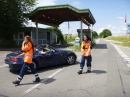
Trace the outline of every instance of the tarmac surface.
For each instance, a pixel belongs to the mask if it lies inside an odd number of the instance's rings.
[[[56,66],[41,68],[38,72],[41,79],[41,83],[34,83],[31,81],[35,79],[34,75],[30,74],[26,74],[18,87],[11,83],[16,79],[19,73],[18,71],[11,71],[5,66],[8,66],[4,63],[5,55],[9,53],[16,50],[6,51],[0,51],[0,97],[130,97],[130,91],[129,93],[130,87],[130,68],[128,64],[129,64],[130,52],[130,48],[120,46],[116,45],[111,41],[107,41],[102,39],[99,39],[95,41],[97,41],[97,45],[93,48],[92,53],[92,72],[90,73],[85,73],[87,69],[86,65],[83,70],[83,74],[79,75],[77,73],[81,59],[81,53],[79,52],[75,52],[77,55],[77,60],[75,64],[74,65],[70,65],[64,64]],[[66,47],[58,47],[56,48],[62,49],[66,49]]]

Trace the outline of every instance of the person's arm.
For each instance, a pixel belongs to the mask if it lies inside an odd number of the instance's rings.
[[[81,52],[85,51],[84,50],[83,48],[84,44],[82,41],[81,46]]]
[[[25,52],[31,49],[32,48],[32,44],[31,43],[27,43],[24,47],[24,43],[23,41],[22,47],[22,51]]]
[[[47,52],[42,51],[41,54],[46,54]]]
[[[19,58],[24,55],[24,51],[23,53],[17,56],[17,58]]]

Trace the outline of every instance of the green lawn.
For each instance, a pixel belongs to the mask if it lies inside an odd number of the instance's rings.
[[[69,37],[65,38],[65,41],[68,43],[74,43],[75,41],[76,36],[72,36],[72,38]]]
[[[65,39],[68,44],[71,43],[73,43],[74,45],[76,36],[71,37],[73,38],[67,37],[69,38]],[[80,51],[81,47],[80,49],[80,46],[71,46],[67,48],[67,49],[75,51]],[[94,38],[94,41],[93,41],[95,45],[96,43]]]
[[[117,41],[116,43],[115,41],[116,44],[124,46],[130,47],[130,36],[111,36],[104,39]]]

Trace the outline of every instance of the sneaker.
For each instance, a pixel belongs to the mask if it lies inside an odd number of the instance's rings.
[[[19,85],[20,81],[16,80],[11,83]]]
[[[76,73],[81,74],[82,74],[82,70],[80,70]]]
[[[91,73],[91,70],[87,70],[86,73]]]
[[[39,77],[35,79],[36,80],[32,82],[40,82],[40,78]]]

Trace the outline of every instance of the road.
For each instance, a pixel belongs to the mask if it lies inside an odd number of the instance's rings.
[[[19,73],[20,72],[12,72],[7,68],[5,63],[4,62],[5,55],[11,51],[0,51],[0,97],[130,97],[130,91],[129,93],[130,87],[130,71],[128,63],[130,55],[130,49],[115,45],[109,41],[104,40],[100,39],[95,47],[93,48],[92,53],[92,73],[87,74],[86,72],[87,68],[85,65],[84,70],[83,68],[84,73],[80,75],[77,74],[78,69],[79,71],[79,66],[81,58],[81,53],[79,52],[75,52],[77,55],[77,62],[73,65],[68,66],[67,64],[56,66],[43,68],[39,70],[38,71],[40,77],[42,81],[39,83],[34,83],[31,81],[35,79],[34,75],[30,74],[26,74],[23,79],[20,85],[19,86],[15,86],[11,81],[15,80]],[[120,52],[122,51],[125,56],[125,57],[122,57],[122,56]],[[127,60],[126,58],[125,60],[126,57],[127,55]]]

